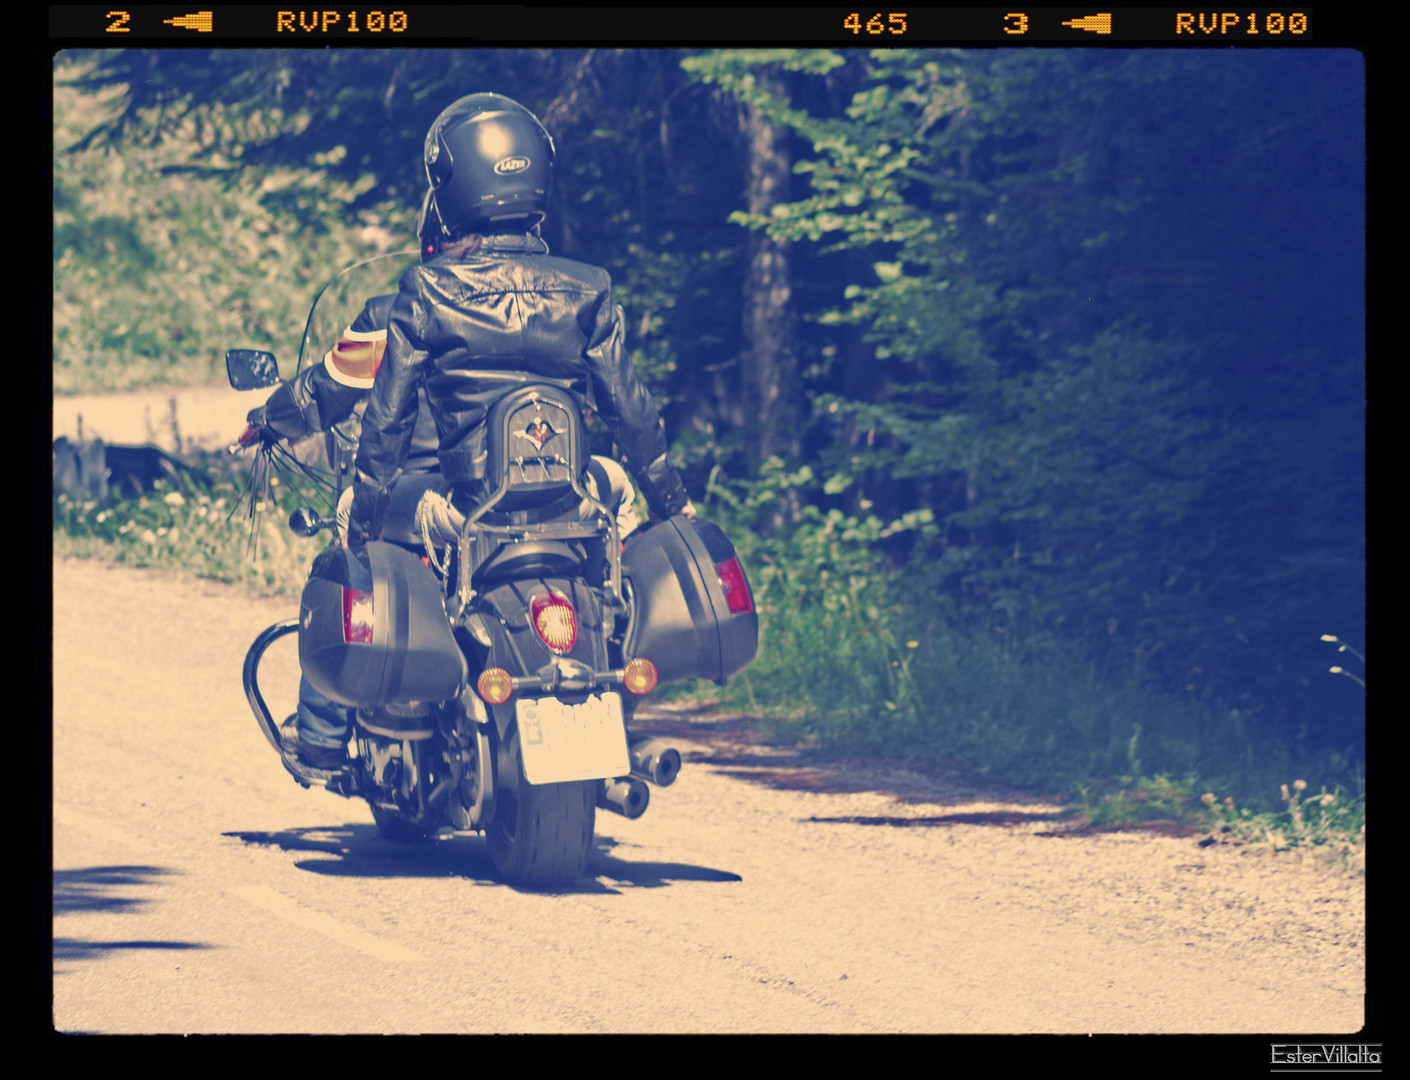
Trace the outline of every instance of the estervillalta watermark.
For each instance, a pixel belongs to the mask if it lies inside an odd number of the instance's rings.
[[[1381,1072],[1381,1044],[1288,1044],[1272,1043],[1271,1048],[1271,1072]]]

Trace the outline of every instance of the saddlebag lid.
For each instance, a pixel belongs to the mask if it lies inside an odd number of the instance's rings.
[[[441,584],[433,572],[408,550],[375,540],[357,548],[328,547],[315,561],[302,594],[299,630],[299,656],[303,674],[316,689],[336,702],[365,709],[443,701],[455,696],[467,677],[467,666],[447,618]]]
[[[661,682],[682,679],[708,679],[721,685],[752,662],[757,654],[758,621],[745,575],[732,542],[718,526],[700,519],[693,523],[678,514],[633,537],[622,556],[622,574],[630,582],[635,608],[624,651],[627,659],[642,657],[654,663]]]

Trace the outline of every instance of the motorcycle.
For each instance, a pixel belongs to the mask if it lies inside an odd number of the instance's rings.
[[[759,629],[748,582],[734,546],[718,525],[677,516],[639,530],[623,544],[615,513],[585,483],[589,444],[579,403],[565,387],[545,382],[522,384],[502,397],[489,413],[489,494],[460,518],[454,541],[440,548],[427,530],[423,504],[394,496],[381,539],[349,550],[335,538],[311,565],[297,617],[269,626],[250,645],[242,674],[247,698],[263,734],[297,782],[367,802],[380,833],[399,842],[484,834],[493,863],[505,880],[530,887],[563,886],[582,876],[591,850],[599,808],[633,819],[647,811],[651,787],[668,788],[682,769],[677,748],[629,729],[636,704],[660,683],[686,678],[724,682],[753,662]],[[303,675],[324,695],[354,710],[353,752],[342,771],[311,771],[285,746],[257,681],[261,658],[273,642],[296,632]],[[299,371],[315,341],[332,341],[376,288],[344,270],[315,297],[300,351]],[[226,365],[233,388],[254,390],[278,383],[278,361],[267,351],[230,350]],[[346,429],[326,440],[332,491],[345,486],[354,447]],[[307,537],[337,525],[305,506],[290,518],[290,529]],[[267,470],[294,461],[273,439],[250,437]],[[318,466],[293,462],[305,476],[316,476]]]

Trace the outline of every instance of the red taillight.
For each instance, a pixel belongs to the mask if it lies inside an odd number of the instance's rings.
[[[733,613],[744,613],[753,611],[752,598],[742,569],[736,556],[716,567],[719,582],[724,592],[729,610]]]
[[[547,593],[538,595],[531,603],[531,621],[537,634],[547,647],[556,652],[565,653],[571,650],[576,640],[576,612],[568,598],[558,593]]]
[[[372,643],[373,615],[372,593],[354,589],[344,586],[342,590],[343,608],[343,625],[344,639],[346,643]]]

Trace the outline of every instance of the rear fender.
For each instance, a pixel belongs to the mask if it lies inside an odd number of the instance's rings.
[[[560,655],[587,665],[600,672],[609,668],[602,612],[596,593],[581,580],[568,578],[532,578],[502,584],[478,595],[472,607],[491,638],[486,654],[485,667],[501,667],[515,677],[535,674]],[[567,653],[555,653],[542,642],[530,624],[530,606],[535,596],[549,590],[568,597],[576,613],[577,630],[574,645]],[[498,737],[499,756],[497,784],[517,782],[520,767],[512,751],[510,733],[516,717],[516,695],[501,705],[485,705],[493,719]]]

